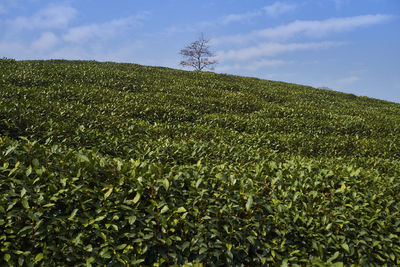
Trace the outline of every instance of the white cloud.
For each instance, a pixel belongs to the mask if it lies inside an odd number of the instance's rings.
[[[262,37],[269,38],[286,38],[291,37],[297,34],[304,34],[311,37],[316,36],[322,36],[334,32],[341,32],[350,31],[360,27],[367,26],[383,22],[389,19],[391,17],[387,15],[381,15],[369,15],[352,17],[342,18],[333,18],[320,21],[296,21],[286,25],[280,26],[275,28],[267,29],[256,32],[257,35]]]
[[[332,47],[341,45],[344,43],[334,42],[330,42],[326,41],[324,42],[298,43],[290,43],[286,44],[276,43],[262,43],[255,46],[244,48],[242,49],[230,50],[226,52],[224,51],[217,52],[217,58],[219,61],[228,60],[247,60],[251,58],[267,56],[274,56],[286,52],[290,52],[304,50],[312,50]]]
[[[130,27],[139,25],[141,20],[146,16],[140,13],[140,15],[134,16],[118,19],[103,23],[99,24],[92,24],[70,28],[66,33],[62,36],[65,41],[75,43],[83,43],[88,41],[93,38],[100,39],[105,39],[110,38],[123,31]]]
[[[291,11],[295,10],[297,6],[293,4],[289,4],[283,3],[278,1],[273,4],[264,7],[258,10],[253,11],[239,14],[232,14],[222,17],[220,20],[224,25],[229,23],[241,21],[248,20],[255,17],[261,16],[266,14],[267,15],[273,17],[275,17]]]
[[[253,35],[252,33],[250,34],[244,35],[240,34],[223,36],[215,38],[213,38],[210,40],[210,44],[214,46],[225,44],[230,44],[228,45],[237,44],[245,44],[256,39]]]
[[[297,6],[293,4],[288,4],[280,2],[275,2],[275,3],[268,6],[266,6],[258,10],[256,10],[244,13],[236,14],[231,14],[221,17],[218,21],[219,24],[226,25],[235,22],[239,22],[251,19],[252,18],[262,16],[266,14],[266,15],[270,16],[275,17],[294,10]],[[211,25],[215,25],[215,23],[208,23]]]
[[[275,17],[291,11],[295,10],[297,6],[293,4],[289,4],[280,2],[275,2],[274,4],[267,6],[266,6],[262,9],[270,16]]]
[[[109,28],[107,29],[113,29],[112,25],[91,24],[89,25],[75,27],[68,29],[67,33],[62,36],[65,41],[79,43],[77,42],[83,43],[93,38],[109,36],[108,34],[114,34],[114,32],[105,29]],[[104,29],[103,31],[103,27],[104,25]]]
[[[96,58],[89,54],[84,47],[78,46],[65,46],[61,48],[52,52],[48,55],[47,54],[46,58],[56,58],[60,59],[73,60],[77,59],[82,60],[91,60],[96,59]]]
[[[9,21],[8,22],[10,26],[16,29],[34,29],[38,28],[47,29],[59,29],[66,28],[74,17],[75,17],[77,12],[74,8],[68,6],[60,5],[62,6],[52,5],[41,10],[35,14],[29,17],[25,17],[21,16]]]
[[[163,32],[166,34],[175,34],[189,32],[195,32],[199,30],[199,28],[203,28],[202,27],[198,25],[196,26],[188,25],[185,25],[181,26],[170,26],[166,28],[165,28]]]
[[[215,72],[220,73],[224,73],[232,71],[242,70],[243,69],[243,65],[241,64],[235,63],[237,64],[221,65],[217,65],[215,68]]]
[[[251,18],[256,17],[261,15],[262,13],[258,11],[253,11],[255,12],[250,12],[239,14],[232,14],[222,17],[220,20],[223,25],[226,25],[234,22],[238,22],[251,19]]]
[[[347,77],[337,80],[337,83],[342,84],[352,84],[360,80],[360,78],[356,76],[350,76],[348,77]]]
[[[268,73],[264,75],[260,75],[260,78],[263,78],[268,80],[285,81],[289,81],[293,82],[297,79],[295,78],[299,75],[297,73],[289,72],[283,72],[285,73],[279,72],[281,73]],[[301,84],[300,82],[299,84]]]
[[[102,23],[85,25],[79,25],[75,27],[69,27],[73,20],[76,14],[76,10],[72,8],[64,6],[56,6],[52,5],[29,16],[19,17],[6,21],[4,25],[6,30],[2,37],[0,35],[0,54],[7,57],[22,59],[44,59],[55,58],[78,59],[87,59],[121,61],[131,60],[135,53],[142,43],[132,39],[131,35],[126,33],[134,27],[141,25],[143,19],[148,18],[149,12],[141,12],[129,17],[117,19]],[[30,29],[32,32],[25,32]],[[118,42],[114,41],[118,38]]]
[[[266,67],[274,67],[279,66],[290,63],[282,60],[267,59],[263,59],[261,60],[255,61],[242,64],[237,63],[233,64],[217,66],[216,69],[217,72],[225,72],[235,70],[241,70],[254,71],[261,68]]]
[[[27,50],[21,43],[17,42],[0,41],[0,53],[2,57],[16,58],[17,54],[19,58],[19,59],[24,58],[26,55]]]
[[[173,33],[191,32],[198,31],[205,28],[219,26],[226,26],[232,23],[247,21],[253,18],[262,16],[266,15],[275,17],[284,13],[290,12],[297,8],[297,6],[293,4],[288,4],[280,2],[274,2],[276,3],[255,10],[243,13],[239,13],[229,14],[218,18],[213,20],[200,22],[196,24],[166,27],[165,32],[170,34]]]
[[[249,70],[255,70],[260,68],[267,67],[279,66],[289,63],[287,62],[282,60],[264,59],[262,60],[260,60],[253,62],[247,66],[245,67]]]
[[[300,35],[304,35],[310,37],[319,37],[334,33],[344,32],[354,30],[358,28],[380,23],[388,20],[393,17],[389,15],[376,14],[378,15],[368,15],[351,17],[341,18],[332,18],[324,20],[307,21],[299,20],[280,26],[254,31],[248,34],[242,35],[224,36],[219,38],[213,39],[213,44],[230,43],[242,44],[248,42],[261,38],[273,40],[282,39],[288,39]]]
[[[144,45],[142,41],[131,41],[133,42],[112,46],[105,46],[101,44],[94,43],[90,43],[83,46],[78,44],[68,44],[60,47],[42,55],[41,58],[53,58],[72,59],[93,60],[104,61],[127,62],[134,62],[137,57],[137,51],[142,51]]]
[[[19,42],[12,42],[0,41],[0,54],[2,57],[13,58],[22,60],[33,59],[52,59],[89,60],[125,62],[134,62],[139,63],[138,60],[139,56],[146,58],[143,52],[144,44],[142,41],[135,41],[111,47],[94,44],[90,44],[84,46],[72,44],[63,45],[58,39],[57,45],[47,49],[44,47],[38,47],[34,49],[33,45],[25,45]],[[160,65],[159,60],[153,64]]]
[[[53,48],[58,42],[59,41],[57,37],[54,33],[50,32],[45,32],[41,34],[40,38],[39,38],[32,43],[32,48],[36,50],[47,50]]]

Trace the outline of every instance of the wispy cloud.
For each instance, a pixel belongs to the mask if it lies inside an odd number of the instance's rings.
[[[266,5],[263,9],[269,16],[274,17],[290,12],[296,9],[297,6],[293,4],[284,3],[280,2],[275,2],[274,4],[267,6]]]
[[[249,62],[245,64],[239,64],[239,63],[217,66],[216,69],[217,72],[225,72],[235,70],[240,70],[253,71],[266,67],[275,67],[284,65],[289,63],[291,63],[283,60],[267,59],[263,59],[261,60]]]
[[[17,54],[20,58],[22,58],[26,57],[29,53],[27,53],[28,51],[24,45],[19,42],[9,41],[0,41],[0,53],[1,55],[6,57],[15,58]]]
[[[66,33],[62,35],[63,40],[68,42],[77,43],[84,43],[90,40],[95,39],[109,39],[116,35],[126,31],[130,28],[135,27],[142,25],[143,21],[148,18],[150,12],[141,12],[135,15],[123,18],[115,19],[107,22],[101,23],[96,23],[69,28]]]
[[[25,30],[30,29],[30,30],[39,28],[42,29],[59,29],[66,28],[74,17],[76,16],[77,12],[74,8],[68,6],[62,5],[51,5],[41,10],[33,15],[29,17],[20,16],[12,20],[9,20],[8,23],[12,28],[20,30],[23,29]]]
[[[247,60],[253,58],[267,56],[275,56],[282,53],[288,52],[310,50],[328,48],[341,45],[344,43],[337,42],[333,42],[325,41],[323,42],[297,43],[290,43],[286,44],[269,42],[267,43],[263,43],[253,46],[241,49],[235,49],[227,51],[221,51],[217,52],[217,58],[219,61],[230,60]]]
[[[251,70],[256,70],[260,68],[267,67],[272,67],[284,65],[289,63],[289,62],[282,60],[266,59],[262,59],[264,60],[260,60],[253,62],[247,66],[246,65],[246,69]]]
[[[227,15],[219,19],[220,22],[225,25],[230,23],[243,21],[248,20],[252,18],[261,16],[266,15],[273,17],[275,17],[292,11],[296,9],[297,7],[296,5],[279,2],[276,2],[270,5],[266,6],[265,6],[258,10],[256,10],[249,12],[244,13],[234,14]]]
[[[274,28],[261,30],[256,32],[255,34],[261,37],[270,38],[289,38],[295,35],[300,34],[304,34],[311,37],[318,37],[326,35],[330,33],[334,33],[341,32],[350,31],[360,27],[369,26],[375,24],[381,23],[391,18],[391,16],[378,14],[379,15],[368,15],[351,17],[343,18],[333,18],[320,21],[296,21],[288,24]]]
[[[32,48],[35,50],[47,50],[53,48],[58,42],[59,41],[57,37],[54,33],[50,32],[43,32],[40,37],[32,43]]]
[[[231,14],[220,17],[222,18],[217,19],[216,23],[224,25],[230,24],[230,23],[246,21],[253,18],[266,15],[269,16],[274,17],[294,10],[298,7],[296,5],[292,4],[283,3],[278,1],[270,5],[262,7],[262,8],[255,10],[243,13]],[[214,23],[211,24],[215,24],[215,21]]]
[[[219,23],[225,25],[235,22],[238,22],[251,19],[252,18],[262,15],[262,12],[258,11],[252,11],[254,12],[250,12],[238,14],[231,14],[224,16],[219,19]]]
[[[98,45],[94,43],[89,43],[84,46],[77,44],[68,44],[54,49],[49,53],[43,54],[40,58],[53,58],[74,59],[78,59],[91,60],[93,59],[101,61],[111,61],[124,62],[135,61],[136,57],[135,52],[143,48],[143,43],[139,41],[133,41],[130,43],[125,43],[120,45],[112,46],[113,47],[108,46]]]
[[[139,42],[130,35],[142,25],[144,20],[148,18],[150,14],[144,11],[128,17],[123,18],[119,18],[101,23],[93,23],[71,27],[71,24],[76,22],[77,10],[68,6],[62,5],[52,5],[41,9],[37,12],[29,16],[21,16],[10,19],[4,22],[5,29],[4,33],[0,36],[0,55],[21,59],[54,58],[111,60],[122,61],[131,59],[134,49],[140,47]],[[114,41],[118,38],[118,42]]]
[[[315,20],[311,21],[299,20],[280,26],[254,31],[248,34],[241,34],[229,36],[225,36],[213,39],[213,44],[228,43],[232,43],[241,44],[256,40],[261,38],[273,40],[284,39],[288,39],[299,35],[311,37],[320,37],[325,36],[331,33],[337,33],[355,30],[355,29],[381,23],[393,18],[389,15],[378,14],[376,15],[368,15],[340,18],[332,18],[324,20]]]
[[[129,17],[118,19],[103,23],[86,25],[69,28],[67,32],[62,36],[65,41],[75,43],[83,43],[88,41],[94,38],[99,39],[103,39],[110,38],[121,32],[126,30],[127,28],[139,25],[142,16],[138,17],[132,16],[134,17]]]
[[[209,27],[222,26],[226,26],[235,23],[245,22],[257,17],[266,16],[275,17],[292,11],[296,9],[298,5],[283,3],[278,1],[270,5],[262,7],[258,9],[242,13],[234,13],[222,16],[213,20],[205,21],[200,22],[196,24],[189,25],[173,26],[166,28],[165,32],[170,33],[189,32],[198,31]]]

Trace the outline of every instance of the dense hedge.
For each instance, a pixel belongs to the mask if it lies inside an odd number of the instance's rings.
[[[241,265],[248,266],[271,265],[400,265],[400,259],[400,167],[400,105],[393,103],[286,83],[210,73],[189,72],[128,64],[105,63],[78,61],[16,61],[4,59],[0,61],[0,260],[9,265],[147,265]]]

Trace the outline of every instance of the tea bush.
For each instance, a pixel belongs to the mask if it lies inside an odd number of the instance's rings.
[[[125,265],[136,266],[203,265],[207,266],[332,265],[400,266],[400,167],[400,104],[292,84],[206,72],[189,72],[165,68],[106,62],[53,60],[49,61],[17,61],[0,58],[0,257],[1,265],[18,266],[58,266]]]

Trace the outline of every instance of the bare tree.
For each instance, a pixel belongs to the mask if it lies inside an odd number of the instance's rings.
[[[179,64],[185,67],[191,67],[198,71],[202,71],[203,69],[207,69],[214,70],[214,65],[218,63],[216,60],[209,59],[216,55],[212,52],[211,52],[208,44],[210,40],[205,38],[202,33],[199,39],[187,46],[179,52],[185,58]]]

